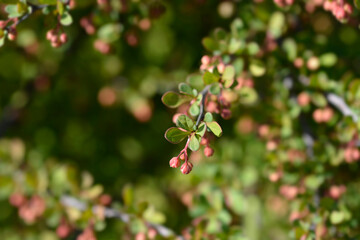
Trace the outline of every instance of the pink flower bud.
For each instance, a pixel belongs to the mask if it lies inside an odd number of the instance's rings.
[[[302,67],[304,63],[303,59],[299,57],[300,58],[296,58],[293,63],[296,68],[301,68]]]
[[[19,207],[25,203],[26,201],[26,199],[24,195],[20,193],[14,193],[10,195],[9,200],[9,201],[12,206]]]
[[[149,228],[148,230],[148,234],[147,234],[149,239],[155,239],[157,235],[157,230],[153,228]]]
[[[323,116],[322,116],[323,114],[322,109],[316,109],[313,113],[313,118],[315,122],[320,123],[323,121]]]
[[[99,202],[100,204],[105,206],[110,205],[110,204],[112,201],[112,197],[108,194],[102,194],[99,199]]]
[[[185,159],[185,154],[184,153],[180,155],[179,159],[182,161],[186,160]]]
[[[9,29],[8,38],[11,42],[12,41],[16,40],[17,34],[17,32],[15,28],[11,28]]]
[[[211,62],[211,60],[209,56],[208,55],[204,55],[201,59],[201,63],[206,66],[207,65]]]
[[[298,95],[297,100],[298,104],[301,106],[306,106],[310,103],[311,99],[308,93],[304,92],[302,92]]]
[[[7,21],[0,21],[0,28],[2,29],[6,27],[7,23]]]
[[[56,36],[55,31],[56,30],[52,29],[48,31],[47,30],[46,37],[47,39],[51,41],[51,39],[52,39],[55,34]]]
[[[61,45],[60,41],[53,41],[52,40],[51,45],[53,48],[57,48],[61,46]]]
[[[221,117],[225,119],[230,119],[232,114],[231,111],[232,110],[226,109],[222,109],[221,113]]]
[[[276,182],[282,177],[282,173],[280,172],[274,172],[270,174],[269,175],[269,180],[272,182]]]
[[[99,52],[103,54],[107,54],[109,53],[111,48],[109,44],[99,39],[94,42],[94,48],[99,51]]]
[[[266,149],[269,151],[274,151],[277,147],[277,143],[273,140],[269,140],[271,141],[268,141],[266,145]]]
[[[141,20],[140,21],[138,25],[140,29],[144,31],[149,30],[151,26],[151,22],[150,19],[146,18],[145,18]]]
[[[356,160],[354,161],[359,160],[360,156],[360,152],[357,148],[353,148],[352,151],[352,159]]]
[[[192,171],[193,165],[192,163],[188,162],[187,163],[183,163],[181,167],[181,172],[184,174],[188,174]]]
[[[338,20],[342,20],[346,17],[346,13],[344,9],[341,7],[339,6],[333,10],[333,13]]]
[[[214,154],[214,150],[210,147],[208,146],[204,148],[204,154],[206,157],[210,157]]]
[[[141,232],[139,233],[137,233],[135,237],[135,240],[146,240],[146,234]]]
[[[65,238],[69,235],[71,231],[71,227],[69,225],[65,223],[66,224],[61,224],[57,227],[56,231],[56,235],[57,234],[59,238]]]
[[[180,158],[174,157],[170,160],[169,165],[170,163],[170,167],[174,168],[178,168],[179,167],[181,163],[179,159]]]
[[[343,8],[345,12],[349,14],[349,15],[353,13],[353,9],[351,5],[347,3],[345,3]]]
[[[348,163],[352,163],[354,161],[352,152],[353,152],[351,147],[347,147],[344,152],[344,157],[346,162]]]
[[[68,41],[67,34],[66,33],[62,33],[60,36],[60,38],[59,38],[61,43],[66,43]]]
[[[219,63],[217,67],[218,70],[221,75],[224,71],[225,69],[225,64],[223,63]]]
[[[210,142],[209,141],[207,138],[203,137],[200,142],[201,145],[206,145]]]
[[[280,187],[280,194],[282,195],[289,200],[291,200],[295,198],[298,194],[298,188],[295,186],[288,185],[284,185]]]
[[[260,137],[264,137],[263,138],[268,136],[270,132],[270,127],[267,125],[260,125],[258,129],[258,135],[259,133]]]
[[[332,109],[333,108],[328,107],[322,110],[322,121],[324,122],[328,122],[333,117],[334,113]]]

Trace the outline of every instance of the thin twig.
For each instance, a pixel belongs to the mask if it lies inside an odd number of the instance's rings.
[[[98,211],[100,207],[104,209],[104,216],[107,218],[116,218],[120,220],[125,223],[129,223],[132,216],[131,214],[123,213],[117,210],[111,208],[105,207],[98,205],[96,205],[92,207],[92,211],[95,215]],[[86,211],[87,207],[88,207],[87,203],[84,202],[78,199],[71,196],[65,195],[61,197],[60,202],[63,206],[68,207],[74,208],[80,211]],[[177,236],[174,232],[174,231],[164,226],[159,224],[154,224],[149,222],[145,222],[147,226],[155,229],[159,235],[166,238],[171,237],[175,237],[179,240],[183,240],[185,239],[181,236]]]
[[[202,98],[200,106],[200,112],[197,119],[196,123],[196,127],[197,129],[199,125],[202,120],[203,120],[205,112],[204,110],[205,108],[205,103],[206,97],[209,91],[210,87],[210,85],[207,86],[202,90],[200,94],[202,95]]]
[[[29,11],[18,19],[19,20],[15,21],[13,25],[8,26],[4,28],[5,30],[10,31],[10,27],[16,26],[28,18],[34,13],[38,10],[42,9],[48,6],[49,5],[36,5],[28,3],[26,4],[29,5],[31,9],[30,11]]]
[[[345,116],[350,116],[355,123],[357,123],[358,119],[358,117],[351,109],[346,103],[343,98],[333,93],[329,93],[325,95],[327,96],[326,97],[329,102],[330,103],[335,107]]]

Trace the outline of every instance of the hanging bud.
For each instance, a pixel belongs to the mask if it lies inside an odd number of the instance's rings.
[[[192,163],[188,162],[183,164],[182,164],[181,168],[181,172],[184,174],[188,174],[192,171],[193,165]]]
[[[214,154],[214,150],[210,147],[208,146],[204,148],[204,154],[206,157],[210,157]]]
[[[12,41],[16,40],[17,34],[17,33],[16,29],[12,27],[12,28],[9,29],[8,38],[11,42]]]
[[[67,34],[66,33],[62,33],[60,36],[60,38],[59,38],[61,43],[63,43],[63,44],[67,42],[68,41]]]
[[[169,165],[170,163],[170,167],[174,168],[178,168],[179,167],[181,163],[179,159],[180,158],[174,157],[170,160]]]
[[[231,110],[224,108],[226,109],[222,109],[221,113],[221,117],[224,119],[230,119],[232,114],[231,111]]]

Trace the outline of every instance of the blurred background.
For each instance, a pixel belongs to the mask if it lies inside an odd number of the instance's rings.
[[[176,111],[166,108],[161,102],[161,96],[165,91],[177,89],[177,84],[184,81],[190,73],[198,72],[201,57],[207,52],[202,45],[202,39],[219,26],[227,30],[236,16],[245,19],[250,28],[259,29],[266,25],[271,15],[278,8],[269,0],[258,6],[252,2],[191,0],[155,1],[129,1],[127,12],[109,20],[104,12],[95,9],[94,3],[79,0],[71,13],[74,23],[64,29],[68,36],[68,43],[59,48],[52,48],[46,37],[46,32],[54,27],[53,16],[36,13],[17,26],[18,36],[15,42],[7,41],[0,51],[0,236],[4,240],[21,239],[59,239],[54,230],[64,216],[55,200],[65,193],[91,201],[103,193],[111,195],[118,209],[137,214],[142,202],[148,202],[140,218],[151,222],[165,225],[179,234],[187,227],[202,219],[208,220],[196,234],[198,240],[203,233],[218,234],[216,239],[289,239],[288,203],[277,195],[277,187],[268,184],[265,145],[257,136],[258,123],[265,123],[272,110],[258,106],[238,106],[234,112],[238,114],[231,120],[218,120],[224,131],[223,137],[212,142],[215,152],[213,157],[205,158],[202,151],[192,154],[194,168],[190,175],[182,175],[178,169],[169,169],[169,160],[183,148],[182,144],[174,145],[165,140],[164,131],[173,125],[172,116]],[[351,60],[347,66],[344,61],[340,68],[358,66],[359,58],[353,58],[359,51],[358,34],[351,26],[343,26],[320,9],[315,17],[305,22],[305,30],[295,33],[305,49],[328,38],[324,48],[347,56]],[[44,197],[48,206],[57,206],[53,210],[45,211],[43,222],[30,223],[18,218],[17,209],[10,206],[9,197],[13,192],[21,192],[29,196],[36,194]],[[98,239],[134,239],[134,234],[142,230],[145,226],[141,220],[134,220],[130,227],[118,220],[108,220],[96,225]],[[97,34],[91,35],[79,24],[84,16],[93,16],[94,25],[99,27]],[[111,38],[111,49],[107,51],[93,43],[103,35],[112,35],[116,29],[120,29],[117,35],[103,38]],[[263,82],[255,82],[260,96],[270,91]],[[73,217],[85,228],[89,216]],[[338,46],[339,43],[348,45],[347,49]],[[68,239],[75,239],[77,235],[73,233]],[[7,18],[3,10],[0,17]]]

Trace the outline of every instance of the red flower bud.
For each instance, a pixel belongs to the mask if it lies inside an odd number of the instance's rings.
[[[184,174],[189,174],[191,171],[193,167],[193,164],[189,162],[182,164],[181,168],[181,172]]]
[[[46,36],[47,39],[51,41],[53,38],[53,36],[56,36],[55,30],[54,29],[50,29],[52,30],[47,31]]]
[[[17,32],[15,28],[11,28],[9,29],[8,38],[11,42],[12,41],[16,40],[17,34]]]
[[[71,231],[71,227],[68,224],[64,223],[65,224],[61,224],[57,227],[56,231],[56,235],[57,234],[59,238],[65,238],[69,235]]]
[[[214,154],[214,150],[210,147],[208,146],[204,148],[204,154],[206,157],[210,157]]]
[[[231,113],[232,115],[231,110],[227,109],[223,109],[221,112],[221,117],[225,119],[230,119],[231,117]]]
[[[174,168],[178,168],[179,167],[181,162],[180,162],[179,158],[175,157],[174,157],[170,160],[169,165],[170,163],[170,167]]]
[[[203,65],[207,65],[210,64],[211,60],[209,56],[205,55],[201,58],[201,62]]]
[[[308,93],[304,92],[302,92],[298,95],[297,100],[298,104],[301,106],[306,106],[310,103],[311,99]]]
[[[26,202],[26,199],[24,195],[20,193],[13,193],[9,198],[9,200],[10,204],[16,207],[20,207],[22,205]]]
[[[0,28],[2,29],[6,27],[7,23],[7,21],[0,21]]]
[[[68,41],[67,34],[66,33],[62,33],[60,36],[60,42],[62,43],[66,43]]]

